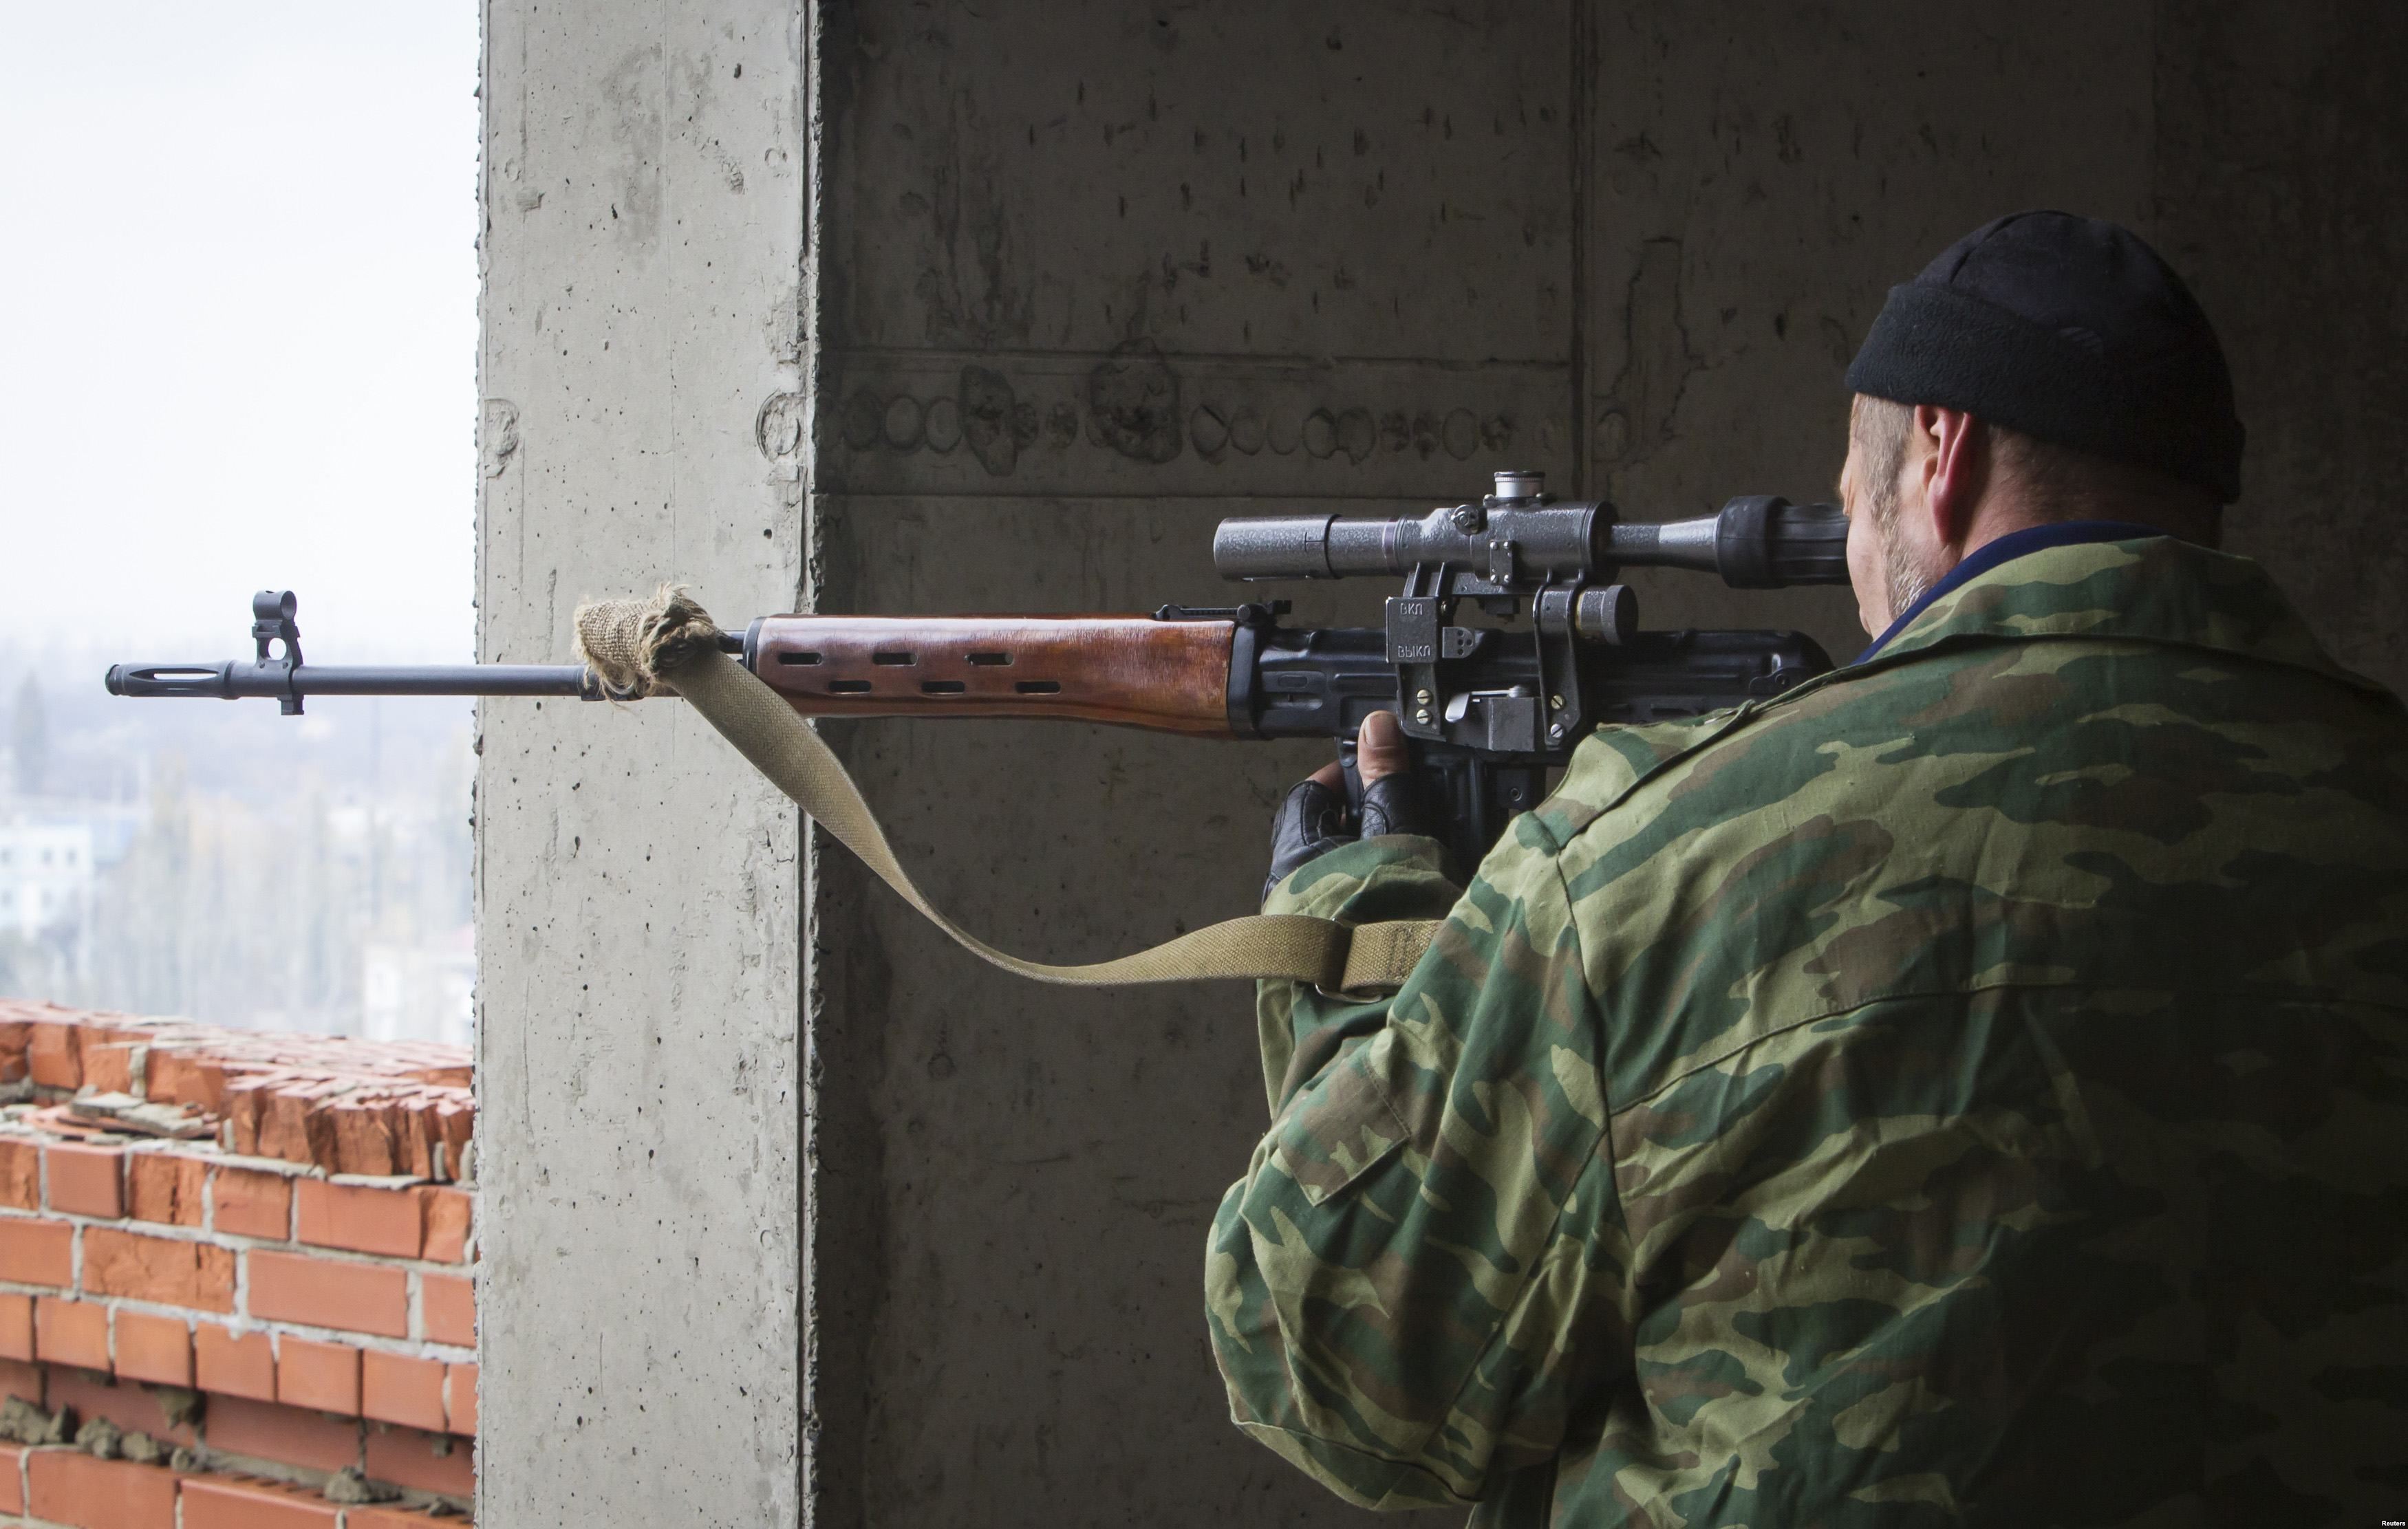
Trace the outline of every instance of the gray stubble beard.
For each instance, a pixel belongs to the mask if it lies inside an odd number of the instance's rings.
[[[1895,516],[1885,520],[1877,519],[1877,527],[1893,622],[1903,616],[1927,595],[1935,581],[1921,568],[1914,566],[1899,544],[1895,533]]]
[[[1884,468],[1875,472],[1866,489],[1890,605],[1890,618],[1893,623],[1924,597],[1936,580],[1926,569],[1916,566],[1900,543],[1898,528],[1899,503],[1898,478],[1903,464],[1905,436],[1899,434],[1893,450],[1879,454],[1890,458]]]

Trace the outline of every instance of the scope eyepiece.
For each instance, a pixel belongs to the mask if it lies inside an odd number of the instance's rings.
[[[1847,521],[1841,507],[1828,504],[1798,505],[1778,496],[1747,496],[1730,499],[1715,516],[1676,522],[1623,523],[1612,528],[1612,559],[1623,565],[1676,567],[1718,574],[1730,588],[1757,589],[1847,582],[1846,553]]]

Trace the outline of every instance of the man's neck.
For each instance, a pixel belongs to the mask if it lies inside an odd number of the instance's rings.
[[[1955,564],[1892,621],[1855,662],[1863,663],[1878,655],[1891,639],[1935,601],[2002,564],[2052,546],[2131,539],[2168,535],[2161,527],[2139,522],[2109,520],[2055,520],[2022,525],[1992,536],[1969,550]]]
[[[2221,507],[2206,507],[2162,493],[2103,491],[2042,494],[2023,483],[1995,484],[1973,507],[1966,536],[1955,550],[1957,563],[2001,537],[2043,527],[2074,522],[2105,522],[2149,526],[2154,532],[2214,549],[2221,545]]]
[[[1991,491],[1981,497],[1969,517],[1965,536],[1949,550],[1951,569],[2003,537],[2073,520],[2109,520],[2154,523],[2143,516],[2109,513],[2071,515],[2053,512],[2031,494],[1994,483]]]

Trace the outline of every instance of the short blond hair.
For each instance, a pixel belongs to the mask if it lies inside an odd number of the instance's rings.
[[[2014,483],[2034,514],[2042,521],[2117,520],[2140,522],[2211,547],[2220,540],[2222,507],[2212,493],[2159,470],[2116,460],[1983,421],[1990,435],[1994,470]],[[1913,406],[1860,393],[1851,408],[1851,439],[1875,481],[1867,485],[1874,516],[1886,531],[1896,513],[1895,483],[1914,431]]]

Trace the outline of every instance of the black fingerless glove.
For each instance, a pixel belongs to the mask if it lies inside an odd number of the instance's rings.
[[[1410,770],[1375,780],[1365,788],[1359,816],[1359,835],[1364,838],[1392,835],[1439,836],[1439,826],[1422,779]]]
[[[1309,778],[1291,790],[1275,814],[1272,825],[1269,870],[1263,890],[1265,900],[1278,884],[1304,864],[1354,839],[1354,826],[1343,793]]]
[[[1295,786],[1273,818],[1269,871],[1264,886],[1264,899],[1283,880],[1310,861],[1358,838],[1389,835],[1435,835],[1436,825],[1422,781],[1408,770],[1375,780],[1365,788],[1359,816],[1349,809],[1343,793],[1310,779]]]

